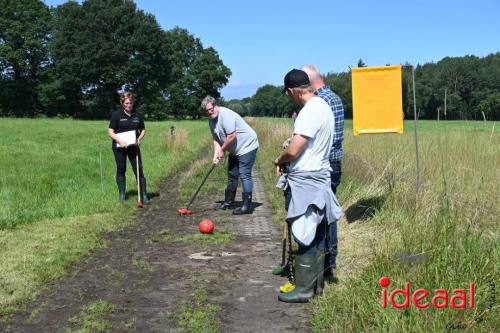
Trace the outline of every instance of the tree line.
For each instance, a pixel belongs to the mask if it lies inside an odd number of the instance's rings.
[[[104,119],[119,106],[119,93],[126,90],[136,93],[140,110],[148,119],[180,118],[185,117],[199,118],[199,102],[207,94],[220,98],[220,91],[227,83],[232,71],[222,62],[215,48],[203,46],[202,42],[185,29],[178,27],[165,31],[159,25],[154,16],[138,9],[132,0],[86,0],[81,3],[70,1],[51,9],[40,0],[3,0],[0,9],[0,116],[32,117],[40,115],[53,116],[67,116],[84,119]],[[471,55],[462,57],[446,57],[438,62],[419,65],[415,67],[417,110],[420,118],[437,119],[500,120],[500,52],[482,58]],[[239,100],[220,101],[242,115],[281,117],[287,117],[300,108],[281,93],[281,86],[263,85],[253,96]],[[325,81],[343,100],[347,118],[352,118],[351,75],[349,71],[325,74]],[[403,76],[403,111],[406,118],[413,118],[411,79],[407,68]],[[367,66],[360,58],[358,67]]]
[[[0,116],[34,117],[39,115],[56,116],[68,116],[85,119],[104,119],[119,106],[119,92],[131,91],[139,97],[138,104],[141,111],[148,119],[164,119],[168,117],[200,117],[199,105],[202,98],[208,94],[219,97],[219,91],[228,81],[231,71],[221,60],[216,50],[211,47],[205,48],[200,40],[184,29],[177,27],[167,31],[162,30],[154,16],[138,9],[132,0],[86,0],[81,3],[70,1],[51,9],[40,0],[3,0],[0,9]]]
[[[430,63],[415,66],[415,71],[417,111],[419,118],[425,119],[472,120],[500,120],[500,52],[483,57],[470,55],[462,57],[446,57],[436,63]],[[286,95],[281,94],[282,86],[265,85],[259,88],[252,97],[225,102],[227,106],[243,115],[256,116],[289,117],[299,108],[291,103]],[[333,89],[341,98],[344,104],[346,118],[352,118],[352,94],[351,73],[350,68],[347,72],[329,73],[324,76],[325,83]],[[413,119],[413,96],[411,82],[411,68],[403,67],[403,111],[406,119]],[[357,67],[366,67],[365,63],[360,59]]]

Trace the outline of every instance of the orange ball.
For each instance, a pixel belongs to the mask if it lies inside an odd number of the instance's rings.
[[[204,234],[209,234],[213,232],[215,228],[215,226],[213,221],[209,219],[203,219],[199,224],[199,231]]]

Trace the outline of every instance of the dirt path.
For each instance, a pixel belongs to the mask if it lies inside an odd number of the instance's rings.
[[[0,331],[11,332],[61,332],[80,329],[84,309],[101,300],[112,306],[111,310],[101,312],[103,322],[102,331],[117,332],[179,332],[183,310],[196,305],[193,299],[197,290],[207,290],[207,303],[220,306],[217,316],[220,332],[309,332],[303,305],[280,303],[277,299],[278,287],[285,279],[271,275],[271,270],[280,260],[280,233],[272,222],[264,191],[256,173],[254,200],[256,207],[253,215],[234,217],[229,211],[221,212],[213,210],[216,199],[220,199],[220,193],[212,195],[205,193],[193,205],[194,216],[180,217],[174,212],[179,208],[177,180],[171,180],[165,183],[151,205],[138,213],[138,222],[118,232],[103,235],[109,246],[95,251],[93,256],[69,270],[65,277],[55,282],[23,313],[14,313],[12,322],[7,326],[0,324]],[[233,241],[218,244],[198,239],[197,224],[201,218],[210,218],[216,221],[217,232],[234,236]],[[203,254],[201,259],[193,259],[192,254]]]

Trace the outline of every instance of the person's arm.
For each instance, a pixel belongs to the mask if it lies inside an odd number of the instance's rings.
[[[291,142],[289,146],[275,159],[274,163],[276,167],[276,171],[278,175],[281,174],[281,170],[286,166],[286,164],[294,160],[299,157],[306,147],[309,139],[307,136],[296,134],[294,134]]]
[[[235,141],[236,137],[236,131],[227,136],[225,141],[222,146],[215,140],[214,141],[214,162],[216,165],[219,161],[223,159],[225,151],[227,151],[228,147]],[[217,158],[217,163],[216,161]]]
[[[119,138],[115,132],[116,131],[112,128],[108,128],[108,134],[110,138],[111,138],[119,144],[121,148],[122,147],[127,148],[127,143]]]
[[[137,139],[137,143],[139,146],[141,142],[145,135],[145,128],[143,128],[140,133],[139,137]]]
[[[226,139],[224,143],[221,147],[221,149],[223,153],[228,150],[229,146],[236,140],[236,131],[235,131],[228,135],[227,135]]]
[[[231,145],[236,139],[236,114],[232,111],[228,110],[223,112],[222,109],[219,114],[220,121],[223,129],[226,134],[226,137],[218,153],[219,158],[223,158],[225,151],[227,151]]]
[[[214,164],[218,164],[219,163],[221,158],[219,157],[221,149],[221,147],[217,140],[214,139],[213,142],[214,151],[213,158],[213,162]],[[223,157],[223,152],[222,155]]]
[[[142,116],[143,115],[138,114],[140,121],[139,125],[140,133],[137,139],[137,145],[141,145],[140,144],[145,135],[145,129],[144,120]]]

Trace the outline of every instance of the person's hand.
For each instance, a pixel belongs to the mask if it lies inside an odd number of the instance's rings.
[[[127,148],[128,146],[127,142],[122,140],[117,140],[117,142],[120,146],[120,148]]]
[[[276,174],[277,176],[281,176],[283,173],[286,167],[286,164],[279,164],[279,163],[278,159],[275,159],[273,163],[274,163],[275,167]]]
[[[137,146],[140,146],[141,140],[138,138],[136,142]]]
[[[277,176],[281,176],[283,174],[280,166],[278,165],[275,166],[275,171]]]
[[[286,149],[290,144],[292,140],[291,138],[287,138],[283,143],[282,147],[284,148],[282,149]]]
[[[218,157],[214,155],[213,160],[213,164],[219,164],[220,162],[223,158]]]
[[[220,160],[222,160],[224,156],[224,151],[220,148],[218,148],[215,152],[214,156],[218,158]]]

